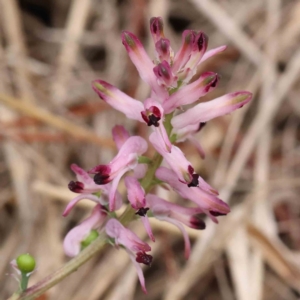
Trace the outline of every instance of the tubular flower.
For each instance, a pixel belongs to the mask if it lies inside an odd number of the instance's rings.
[[[116,145],[118,150],[120,150],[120,149],[126,141],[130,136],[128,132],[124,127],[120,125],[116,125],[112,130],[113,139]]]
[[[135,168],[138,163],[138,156],[142,155],[147,150],[148,146],[146,141],[142,138],[138,136],[132,136],[127,139],[119,150],[117,155],[109,164],[105,165],[99,165],[93,168],[88,172],[91,174],[95,174],[94,178],[94,182],[98,185],[104,185],[112,181],[112,184],[109,195],[109,207],[110,211],[115,210],[116,193],[118,184],[122,176],[128,171]]]
[[[203,179],[199,181],[199,187],[190,187],[190,188],[178,181],[176,174],[172,171],[164,167],[161,167],[157,169],[155,176],[159,179],[169,184],[182,198],[191,200],[201,208],[203,212],[207,214],[215,223],[218,223],[216,216],[226,215],[231,211],[228,205],[216,196],[217,192],[208,185]]]
[[[68,186],[70,190],[76,193],[81,194],[71,200],[63,213],[63,216],[67,216],[74,206],[80,201],[86,199],[90,200],[96,203],[100,203],[102,205],[108,205],[108,197],[110,193],[112,186],[111,184],[103,185],[101,186],[97,185],[87,172],[75,164],[72,164],[71,167],[72,171],[76,174],[77,181],[70,181]],[[120,208],[122,204],[122,199],[120,194],[117,192],[115,193],[116,210]]]
[[[146,52],[144,48],[138,38],[133,34],[129,32],[125,31],[122,34],[122,42],[125,48],[128,53],[131,60],[137,69],[141,78],[148,84],[150,85],[153,95],[158,98],[164,98],[168,96],[168,94],[166,90],[158,84],[153,69],[155,66],[154,64]]]
[[[120,245],[124,246],[137,271],[140,283],[144,292],[147,293],[145,285],[144,275],[140,266],[139,263],[142,263],[146,265],[151,265],[152,260],[152,256],[146,253],[147,252],[151,251],[151,247],[149,245],[138,238],[137,235],[130,230],[124,227],[120,222],[115,219],[111,219],[107,222],[106,227],[106,232],[109,237],[114,238],[114,242],[116,246]]]
[[[91,215],[81,223],[75,227],[70,231],[69,231],[64,240],[63,247],[64,245],[64,250],[67,255],[71,257],[78,255],[82,247],[82,243],[92,230],[99,228],[103,224],[106,219],[107,214],[105,208],[99,204],[94,207]]]
[[[171,148],[170,152],[165,151],[164,145],[156,132],[155,132],[150,135],[149,139],[152,144],[159,154],[160,153],[164,159],[177,176],[177,180],[181,182],[185,183],[189,186],[197,186],[198,184],[197,178],[198,180],[199,175],[194,173],[194,169],[189,161],[185,157],[184,153],[177,147],[171,144]]]
[[[155,218],[162,221],[168,222],[176,226],[182,233],[184,238],[185,246],[185,256],[188,260],[190,253],[190,241],[187,232],[182,224],[194,229],[198,229],[202,230],[205,229],[205,224],[203,220],[199,218],[199,214],[203,213],[202,209],[198,207],[196,208],[186,208],[176,204],[167,201],[153,194],[148,194],[146,197],[146,205]]]
[[[155,239],[150,226],[149,220],[147,216],[147,212],[148,208],[146,208],[145,190],[142,187],[136,178],[127,176],[125,179],[125,183],[127,190],[127,196],[130,203],[132,207],[136,210],[137,210],[136,215],[139,215],[148,235],[152,241],[155,241]]]
[[[200,123],[206,122],[212,119],[229,113],[243,106],[249,102],[252,98],[252,94],[246,91],[237,92],[225,95],[210,101],[198,104],[191,109],[174,117],[171,122],[174,128],[178,129],[183,128],[190,125],[196,125]]]

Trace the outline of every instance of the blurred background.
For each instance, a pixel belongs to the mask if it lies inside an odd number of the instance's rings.
[[[133,134],[148,135],[147,126],[128,120],[120,113],[114,111],[92,92],[90,82],[95,79],[104,79],[137,99],[145,99],[149,92],[148,86],[140,80],[121,43],[120,32],[127,29],[139,36],[154,59],[153,45],[148,27],[150,16],[161,16],[165,21],[165,32],[175,51],[179,48],[183,29],[202,30],[210,37],[209,49],[226,44],[228,48],[225,52],[201,64],[195,79],[204,71],[217,71],[222,77],[219,87],[202,100],[208,100],[229,92],[247,89],[255,94],[252,103],[230,115],[209,122],[198,136],[206,152],[206,160],[201,160],[191,144],[180,145],[196,169],[208,182],[220,191],[221,198],[231,204],[232,212],[217,225],[208,222],[206,231],[188,230],[193,246],[192,257],[186,262],[183,256],[183,240],[177,229],[158,222],[153,223],[157,243],[152,243],[154,259],[153,265],[145,270],[148,295],[142,294],[135,271],[126,253],[110,247],[38,299],[48,300],[149,299],[228,300],[300,300],[300,112],[300,1],[292,0],[191,0],[187,1],[173,0],[0,0],[0,285],[0,299],[6,299],[17,287],[9,262],[21,253],[28,252],[36,257],[38,268],[30,280],[31,285],[59,268],[69,259],[63,253],[62,242],[66,233],[90,212],[91,204],[85,200],[66,218],[61,217],[64,208],[74,195],[67,188],[68,181],[75,179],[68,166],[74,162],[87,169],[97,164],[109,162],[116,153],[111,137],[111,127],[121,123]],[[141,237],[146,238],[143,228],[137,222],[131,227]]]

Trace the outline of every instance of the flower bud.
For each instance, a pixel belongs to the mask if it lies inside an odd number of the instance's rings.
[[[163,21],[161,17],[154,17],[150,19],[150,29],[152,37],[155,43],[160,39],[164,37],[163,26]]]

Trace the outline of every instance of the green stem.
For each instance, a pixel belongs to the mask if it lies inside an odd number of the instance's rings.
[[[25,291],[27,289],[29,278],[28,273],[26,273],[22,272],[21,275],[21,291]]]
[[[106,244],[106,237],[102,234],[90,245],[82,251],[74,258],[68,262],[62,267],[36,284],[29,288],[25,291],[19,294],[14,294],[7,300],[32,300],[36,298],[44,293],[53,286],[78,269],[82,265],[90,259],[96,254],[103,249]]]

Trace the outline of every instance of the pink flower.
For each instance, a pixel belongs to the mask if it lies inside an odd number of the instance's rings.
[[[154,132],[150,135],[149,139],[152,144],[159,154],[160,153],[164,159],[177,176],[177,180],[187,184],[189,186],[194,186],[198,185],[197,179],[199,175],[195,174],[192,166],[190,162],[186,158],[182,151],[177,147],[171,144],[171,149],[169,152],[165,151],[165,145],[156,132]]]
[[[91,230],[96,229],[102,225],[106,219],[107,214],[104,207],[99,204],[94,207],[91,215],[80,224],[69,231],[64,240],[63,247],[64,245],[64,250],[67,255],[71,257],[78,255],[81,250],[81,242],[90,234]]]
[[[158,84],[164,87],[170,88],[172,87],[176,87],[177,85],[177,81],[178,77],[174,75],[169,64],[166,60],[164,60],[155,67],[154,67],[153,71],[157,78]]]
[[[156,133],[161,145],[163,146],[166,152],[170,152],[171,146],[172,146],[165,128],[163,123],[164,117],[164,110],[160,103],[150,98],[145,100],[144,104],[145,108],[145,110],[141,112],[142,116],[144,120],[147,124],[148,126],[152,126],[153,129]]]
[[[116,246],[120,245],[124,246],[137,271],[140,283],[144,292],[147,293],[145,285],[144,275],[140,266],[139,263],[142,263],[146,265],[150,265],[152,261],[152,256],[146,253],[147,252],[151,251],[151,247],[149,245],[138,238],[137,235],[130,230],[124,227],[118,220],[114,219],[110,219],[106,225],[106,232],[108,236],[115,239],[115,244]]]
[[[243,106],[249,102],[252,98],[252,93],[244,91],[237,92],[225,95],[210,101],[201,103],[188,110],[187,111],[176,116],[171,121],[172,125],[175,129],[179,129],[183,128],[187,126],[199,124],[208,121],[212,119],[229,113]]]
[[[166,61],[169,65],[173,59],[174,55],[173,51],[170,45],[170,41],[169,40],[165,38],[162,38],[155,43],[155,48],[156,52],[157,60],[161,62]]]
[[[111,106],[117,110],[125,114],[128,118],[140,121],[142,122],[143,120],[141,116],[141,112],[144,108],[141,102],[132,98],[121,91],[112,85],[102,80],[96,80],[92,82],[92,86],[94,90],[99,96],[102,99]]]
[[[145,192],[144,190],[136,178],[130,176],[126,176],[128,177],[125,177],[125,185],[127,189],[127,196],[129,201],[131,205],[134,209],[138,209],[144,207],[145,207],[146,202],[145,197]]]
[[[153,95],[157,100],[161,99],[162,100],[168,96],[168,92],[162,87],[158,83],[152,68],[156,67],[146,52],[143,46],[137,37],[133,34],[127,31],[123,31],[122,36],[122,42],[126,49],[128,53],[131,60],[137,69],[141,78],[148,84],[150,85]]]
[[[159,167],[155,174],[157,178],[169,184],[179,195],[185,199],[189,199],[198,205],[200,209],[210,217],[214,222],[218,223],[216,216],[226,215],[231,211],[228,205],[216,196],[217,192],[213,189],[200,177],[198,178],[199,182],[199,187],[190,187],[178,181],[176,174],[172,171],[164,167]]]
[[[109,197],[109,208],[111,211],[115,210],[116,193],[118,184],[122,176],[128,171],[135,168],[138,163],[138,156],[142,155],[147,150],[148,146],[146,141],[142,138],[138,136],[130,136],[124,143],[119,150],[117,155],[109,164],[105,165],[99,165],[91,169],[88,173],[95,174],[94,178],[94,182],[98,185],[102,185],[106,184],[112,180],[112,186],[110,190]]]
[[[164,38],[163,26],[163,21],[161,17],[152,17],[150,20],[150,30],[154,43],[155,43]]]
[[[176,204],[167,201],[162,199],[157,196],[149,193],[146,197],[146,204],[149,208],[155,218],[159,220],[168,222],[176,226],[182,233],[184,238],[185,244],[185,256],[188,260],[190,253],[190,243],[189,238],[185,229],[182,224],[195,229],[205,229],[205,222],[197,216],[204,211],[200,208],[186,208]]]
[[[72,163],[71,167],[72,171],[76,174],[77,181],[70,181],[68,185],[69,188],[72,192],[84,194],[94,193],[102,191],[106,192],[106,188],[100,187],[98,186],[100,185],[95,184],[93,179],[91,178],[89,174],[77,165]]]
[[[191,104],[198,100],[201,96],[202,97],[215,88],[219,80],[218,74],[211,72],[206,72],[200,76],[197,80],[190,84],[181,88],[164,101],[163,106],[166,114],[167,114],[173,111],[177,108],[181,106]]]
[[[154,242],[155,240],[154,236],[152,232],[148,217],[146,215],[148,208],[145,208],[146,206],[145,192],[144,190],[136,178],[132,177],[126,177],[125,179],[125,183],[127,190],[127,196],[129,201],[131,205],[137,212],[136,214],[139,215],[144,226],[150,239]]]
[[[120,150],[120,149],[126,141],[130,136],[128,132],[124,127],[120,125],[116,125],[112,130],[113,139],[116,145],[118,150]]]
[[[71,200],[63,213],[63,216],[67,216],[69,213],[78,202],[84,199],[90,200],[96,203],[100,203],[102,205],[107,205],[108,201],[108,196],[110,193],[112,186],[111,184],[107,184],[101,186],[95,183],[88,173],[75,164],[72,164],[71,167],[72,171],[76,174],[77,181],[71,181],[68,186],[70,190],[76,193],[80,193],[81,194]],[[115,208],[118,209],[122,206],[122,199],[120,194],[116,191],[115,198]]]

